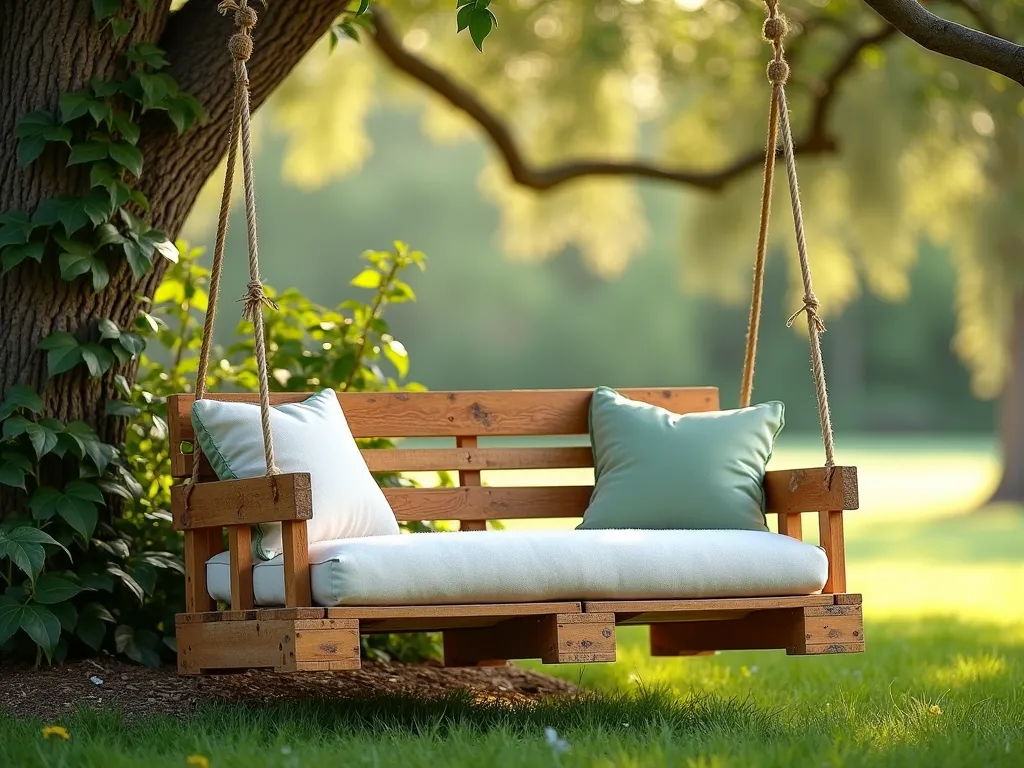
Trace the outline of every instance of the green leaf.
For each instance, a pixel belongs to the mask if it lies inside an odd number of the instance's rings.
[[[29,636],[44,652],[49,659],[60,638],[61,626],[56,616],[48,609],[41,605],[31,603],[22,607],[22,613],[20,626]]]
[[[57,444],[57,436],[56,432],[41,423],[31,423],[25,428],[25,432],[29,437],[34,450],[39,458],[51,452]]]
[[[39,348],[47,351],[48,372],[51,377],[67,371],[82,361],[81,345],[70,333],[61,331],[50,335],[40,342]]]
[[[101,332],[100,340],[111,339],[118,339],[122,333],[121,330],[113,321],[108,318],[102,318],[97,323],[97,329]]]
[[[122,569],[114,565],[107,565],[106,572],[115,578],[119,580],[133,593],[140,603],[144,600],[144,592],[142,588],[135,579]]]
[[[94,162],[108,158],[108,144],[102,142],[92,141],[72,145],[71,153],[67,162],[68,167],[78,164]]]
[[[94,226],[100,226],[108,221],[113,211],[113,207],[111,203],[110,196],[99,190],[92,190],[86,196],[82,198],[82,209]]]
[[[125,238],[118,230],[116,226],[110,223],[106,223],[99,226],[95,231],[98,237],[98,245],[101,246],[113,244],[121,244],[125,242]]]
[[[25,385],[15,385],[8,392],[6,398],[0,406],[0,420],[5,419],[18,409],[23,409],[35,414],[41,413],[44,406],[43,400],[33,388]]]
[[[98,162],[91,167],[90,172],[90,186],[94,188],[99,187],[105,188],[109,191],[117,179],[116,178],[113,167],[109,163],[103,162]]]
[[[75,421],[66,425],[65,434],[77,441],[85,454],[91,459],[99,472],[103,473],[113,459],[116,451],[113,446],[103,443],[93,429],[83,421]]]
[[[125,55],[128,62],[143,64],[152,69],[159,69],[170,64],[164,55],[164,51],[156,45],[149,43],[142,43],[131,47],[127,51]]]
[[[469,30],[474,43],[478,49],[482,52],[482,45],[484,40],[491,31],[496,22],[496,20],[492,12],[486,8],[482,8],[478,6],[471,12],[469,20]]]
[[[14,451],[4,451],[0,456],[0,485],[6,485],[26,490],[25,478],[34,474],[31,461],[25,456]]]
[[[126,240],[123,244],[123,248],[133,273],[136,279],[140,279],[147,274],[151,265],[151,261],[144,255],[138,243],[132,240]]]
[[[406,378],[409,368],[409,360],[408,353],[404,346],[396,340],[393,340],[384,346],[384,351],[385,355],[394,366],[400,378]]]
[[[78,619],[77,626],[75,630],[76,635],[87,645],[95,651],[98,651],[102,645],[106,634],[106,627],[104,623],[98,619],[90,616],[81,615]]]
[[[106,98],[118,93],[122,84],[116,81],[108,81],[103,79],[98,76],[94,76],[90,81],[90,86],[94,95],[100,98]]]
[[[32,422],[20,415],[8,417],[4,422],[2,435],[4,440],[11,440],[25,433],[28,427]]]
[[[98,521],[98,511],[92,502],[74,497],[63,495],[57,503],[57,514],[87,541],[91,538]]]
[[[109,154],[110,158],[129,171],[137,178],[141,177],[143,162],[143,156],[141,151],[130,143],[126,141],[120,142],[112,142],[109,146]]]
[[[69,482],[65,489],[65,494],[70,497],[93,502],[100,505],[106,505],[105,500],[99,488],[91,483],[81,480],[77,480]]]
[[[157,230],[152,230],[147,236],[153,244],[155,252],[173,264],[177,264],[179,259],[179,252],[176,246],[170,241],[166,237],[163,233]]]
[[[6,556],[34,582],[43,566],[45,558],[45,551],[42,545],[47,544],[59,546],[70,558],[70,553],[58,542],[42,530],[29,526],[21,526],[8,531],[0,529],[0,559]]]
[[[119,338],[119,344],[134,357],[140,354],[144,351],[146,344],[142,337],[137,334],[130,332],[125,332]]]
[[[33,597],[36,602],[45,605],[52,605],[66,601],[83,592],[84,588],[62,577],[46,573],[40,576],[36,582]]]
[[[381,283],[381,275],[377,270],[366,268],[349,283],[355,287],[371,289],[378,288]]]
[[[114,40],[116,42],[122,39],[131,29],[131,23],[128,19],[120,18],[114,18],[110,22]]]
[[[48,520],[57,515],[57,504],[63,495],[60,491],[52,486],[46,485],[42,485],[33,493],[29,500],[29,507],[34,518],[43,521]]]
[[[461,32],[469,26],[471,14],[475,11],[474,3],[470,2],[462,5],[457,14],[457,32]]]
[[[78,613],[74,604],[70,602],[60,602],[47,605],[49,609],[56,615],[61,625],[63,631],[69,633],[74,632],[77,624],[78,617]],[[37,603],[42,601],[37,598]],[[45,574],[42,578],[47,578]]]
[[[108,18],[115,15],[120,9],[122,0],[92,0],[93,13],[97,21],[103,21]]]
[[[8,246],[2,250],[2,263],[4,272],[9,271],[22,262],[28,259],[34,259],[37,263],[41,262],[45,251],[45,242],[41,241],[34,241],[21,245],[16,245]]]
[[[46,142],[44,137],[40,136],[30,136],[19,140],[17,147],[17,155],[19,166],[26,167],[39,157],[45,149]]]
[[[14,131],[14,138],[21,139],[36,136],[43,136],[49,129],[57,126],[56,118],[51,112],[43,110],[26,113],[18,122]]]
[[[89,104],[89,113],[92,117],[97,127],[101,126],[105,122],[112,122],[113,111],[110,105],[103,101],[97,100],[92,100]]]
[[[133,419],[140,415],[141,411],[138,407],[126,402],[118,400],[112,400],[107,403],[105,411],[105,415],[109,417],[125,417]],[[3,483],[3,470],[0,466],[0,483]]]
[[[0,646],[7,642],[18,630],[20,627],[23,606],[9,598],[0,597]]]
[[[89,342],[81,346],[81,355],[88,368],[90,375],[98,377],[110,369],[114,362],[114,356],[110,349],[96,342]]]
[[[0,222],[0,249],[5,246],[23,244],[28,242],[35,227],[28,215],[21,211],[14,211]]]
[[[60,119],[62,123],[67,123],[88,113],[90,104],[94,101],[90,94],[85,92],[76,92],[72,93],[61,93],[59,100],[59,107]]]
[[[125,140],[133,146],[137,144],[140,137],[140,127],[135,123],[125,114],[121,112],[115,112],[113,119],[114,127],[122,136]]]

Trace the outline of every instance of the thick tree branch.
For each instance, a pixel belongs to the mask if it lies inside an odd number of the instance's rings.
[[[180,138],[169,129],[146,130],[142,147],[148,169],[145,179],[154,179],[161,192],[152,216],[158,225],[175,235],[193,203],[203,181],[213,172],[225,151],[233,85],[231,60],[226,44],[234,29],[233,20],[219,16],[216,0],[191,0],[169,18],[159,44],[167,53],[171,66],[169,72],[184,90],[196,96],[207,112],[208,122]],[[255,50],[249,64],[253,110],[263,103],[301,59],[327,31],[352,0],[320,0],[299,3],[272,0],[266,9],[259,5],[260,17],[254,32]],[[183,154],[189,158],[185,165],[181,161]]]
[[[1024,85],[1024,47],[984,32],[972,29],[939,17],[927,10],[916,0],[862,0],[906,36],[927,49],[989,70]],[[975,5],[968,0],[960,4],[979,18]]]
[[[763,165],[764,149],[758,149],[740,156],[720,169],[708,171],[687,169],[639,161],[613,162],[595,159],[581,159],[544,168],[533,167],[525,158],[509,127],[471,92],[430,64],[405,50],[386,13],[378,9],[373,10],[375,31],[373,39],[378,49],[392,65],[429,88],[472,119],[484,130],[503,159],[512,178],[519,184],[540,191],[549,190],[576,179],[589,176],[621,177],[630,176],[679,183],[713,191],[721,190],[729,181]],[[828,120],[842,79],[854,69],[860,53],[868,46],[880,43],[892,36],[895,30],[887,25],[880,31],[852,40],[817,87],[808,132],[804,138],[796,142],[795,150],[802,155],[834,152],[837,144],[828,131]]]

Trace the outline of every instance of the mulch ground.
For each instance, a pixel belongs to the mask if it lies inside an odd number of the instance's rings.
[[[513,666],[478,668],[445,668],[438,663],[408,664],[364,661],[361,670],[352,672],[313,672],[290,674],[256,671],[241,674],[195,677],[178,676],[173,666],[152,669],[108,658],[102,658],[37,669],[23,666],[0,665],[0,711],[20,719],[36,717],[51,723],[83,706],[104,710],[119,710],[133,718],[157,715],[187,717],[208,701],[228,701],[261,704],[284,700],[320,698],[369,698],[385,694],[401,694],[423,699],[435,698],[461,690],[467,691],[477,700],[526,701],[568,695],[577,690],[571,683]]]

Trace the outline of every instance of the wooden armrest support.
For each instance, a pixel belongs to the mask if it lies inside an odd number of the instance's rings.
[[[826,468],[775,470],[766,473],[764,483],[767,513],[781,514],[833,510],[854,510],[859,508],[859,499],[856,467],[834,467],[831,484],[826,486]]]
[[[313,516],[310,479],[309,473],[290,473],[267,477],[199,483],[193,489],[188,510],[185,504],[185,486],[172,487],[172,514],[175,529],[187,530],[247,524],[308,520]]]

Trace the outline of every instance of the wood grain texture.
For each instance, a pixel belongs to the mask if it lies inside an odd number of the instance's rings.
[[[681,614],[695,614],[729,612],[745,613],[770,609],[793,608],[802,608],[806,606],[825,606],[834,604],[833,595],[810,595],[802,596],[671,600],[609,601],[588,601],[583,603],[584,613],[615,613],[618,624],[629,623],[644,623],[646,615]]]
[[[802,518],[800,513],[778,513],[778,534],[789,536],[797,540],[802,541],[803,537]]]
[[[185,530],[183,545],[184,555],[186,612],[192,614],[213,611],[216,605],[208,593],[206,564],[209,559],[221,551],[221,529],[216,529]]]
[[[443,633],[445,666],[491,666],[501,664],[510,659],[539,659],[545,663],[597,662],[615,660],[615,632],[614,617],[610,614],[592,614],[572,613],[510,619],[490,628],[450,630]]]
[[[591,447],[515,448],[465,448],[411,449],[369,449],[361,452],[371,472],[427,471],[461,471],[587,468],[594,466]]]
[[[312,605],[310,572],[308,557],[308,544],[307,525],[305,520],[298,521],[286,521],[282,523],[282,547],[286,608],[300,608]]]
[[[843,521],[843,512],[838,510],[819,512],[819,543],[825,550],[828,557],[828,578],[822,592],[829,593],[844,593],[846,589],[846,564]]]
[[[592,389],[382,393],[337,393],[354,437],[439,437],[543,435],[582,435],[588,432],[587,418]],[[711,387],[691,388],[625,388],[618,390],[628,398],[662,406],[677,413],[712,411],[718,408],[718,389]],[[168,421],[170,425],[172,474],[183,478],[190,470],[191,457],[181,453],[181,443],[195,439],[189,413],[194,397],[180,394],[168,397]],[[258,403],[256,394],[213,393],[207,396],[213,399]],[[272,393],[271,402],[276,405],[305,400],[311,393]]]
[[[466,487],[479,487],[481,483],[481,472],[477,469],[458,470],[459,485]],[[459,531],[484,531],[487,527],[486,519],[471,518],[460,518],[459,525]],[[479,440],[474,436],[456,437],[456,445],[458,449],[476,449]]]
[[[826,483],[827,470],[823,468],[773,470],[766,473],[764,482],[766,511],[774,513],[816,512],[829,509],[854,510],[860,508],[856,467],[835,467],[830,485]]]
[[[228,531],[230,583],[231,608],[233,612],[245,612],[254,608],[253,575],[253,558],[251,538],[251,528],[248,524],[229,526]]]
[[[212,482],[195,484],[187,509],[185,501],[185,485],[171,487],[172,513],[175,528],[179,530],[221,527],[235,525],[311,519],[313,512],[309,473],[288,473],[274,476]]]
[[[192,675],[215,671],[247,669],[274,669],[280,671],[293,671],[295,662],[295,634],[293,622],[281,621],[268,622],[252,621],[221,621],[178,624],[176,628],[179,674]]]
[[[475,487],[443,488],[385,488],[384,493],[398,521],[427,520],[472,520],[582,517],[592,494],[591,486],[549,486],[545,487]]]

